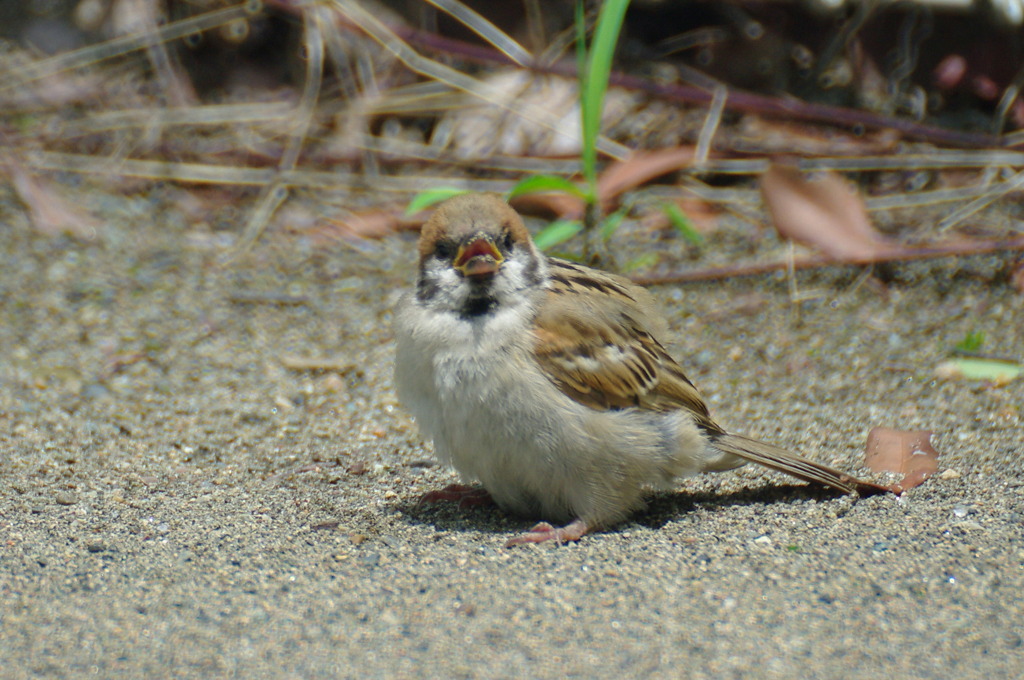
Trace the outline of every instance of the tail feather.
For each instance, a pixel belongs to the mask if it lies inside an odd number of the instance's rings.
[[[771,444],[739,435],[725,433],[711,438],[713,445],[718,450],[787,474],[809,482],[815,482],[848,494],[857,493],[864,495],[893,492],[891,488],[863,481],[833,468],[810,460]]]

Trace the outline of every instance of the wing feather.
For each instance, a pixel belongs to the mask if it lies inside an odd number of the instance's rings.
[[[868,494],[893,491],[889,488],[862,481],[842,472],[763,442],[727,433],[710,418],[707,407],[699,392],[664,348],[659,338],[665,331],[647,291],[620,277],[558,260],[551,260],[552,284],[535,322],[535,356],[543,371],[564,394],[584,405],[599,410],[638,408],[662,412],[685,408],[708,434],[710,443],[719,451],[848,493]]]
[[[657,338],[665,332],[648,292],[623,278],[553,258],[550,262],[551,288],[535,322],[535,355],[540,366],[556,386],[569,397],[594,409],[603,410],[635,407],[657,411],[668,411],[684,408],[692,412],[699,425],[712,432],[722,431],[711,419],[701,395]]]

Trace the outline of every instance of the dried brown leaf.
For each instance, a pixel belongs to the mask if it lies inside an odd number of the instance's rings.
[[[96,239],[98,224],[97,220],[80,208],[70,206],[48,182],[34,176],[14,161],[8,161],[5,168],[20,199],[28,209],[30,218],[35,228],[45,235],[56,236],[64,233],[83,240],[91,240]]]
[[[327,225],[311,231],[331,241],[339,238],[347,240],[356,239],[378,239],[400,230],[403,225],[403,219],[401,211],[396,208],[384,208],[357,212],[353,212],[344,219],[327,219]]]
[[[772,166],[761,178],[761,191],[778,232],[783,236],[816,248],[836,261],[853,262],[871,262],[892,248],[874,228],[867,214],[862,198],[844,179],[833,173],[818,173],[812,178],[792,167],[774,162]]]
[[[869,433],[866,448],[865,464],[874,472],[893,472],[902,474],[903,478],[896,486],[900,493],[919,485],[935,473],[937,469],[938,452],[934,449],[930,441],[932,433],[928,431],[906,431],[880,427],[876,427]]]
[[[603,201],[608,201],[626,191],[664,174],[690,166],[695,156],[695,149],[691,146],[681,146],[649,151],[636,151],[625,160],[612,163],[601,175],[598,182],[598,194]]]
[[[583,216],[585,205],[582,199],[574,195],[555,193],[532,193],[516,196],[510,200],[510,204],[519,212],[524,214],[554,216],[561,219],[579,219]]]

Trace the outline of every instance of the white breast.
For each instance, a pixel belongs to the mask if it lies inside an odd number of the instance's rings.
[[[661,414],[638,410],[595,411],[564,396],[540,370],[532,358],[533,338],[527,308],[506,309],[469,321],[426,312],[408,297],[396,318],[397,345],[396,380],[401,401],[413,413],[423,434],[433,440],[438,457],[453,466],[468,481],[480,481],[500,506],[512,512],[560,522],[582,517],[592,526],[616,522],[641,504],[641,495],[647,486],[669,484],[673,478],[700,470],[696,459],[705,442],[686,413]]]

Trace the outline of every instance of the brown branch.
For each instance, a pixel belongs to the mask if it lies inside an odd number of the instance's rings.
[[[957,131],[865,111],[803,101],[789,98],[785,99],[746,92],[730,88],[726,109],[843,126],[853,128],[892,129],[910,138],[927,141],[937,145],[972,148],[1002,148],[1004,144],[1001,138],[989,134]],[[476,62],[516,65],[505,55],[495,50],[419,30],[402,27],[394,29],[397,34],[411,44],[430,50]],[[642,92],[665,99],[690,103],[709,104],[714,96],[711,91],[689,85],[653,82],[643,78],[613,71],[610,78],[610,83],[629,90]],[[533,63],[529,68],[535,72],[555,74],[576,79],[578,75],[575,62],[568,60],[552,64]]]
[[[807,269],[837,265],[862,265],[893,261],[907,261],[965,255],[973,255],[1004,251],[1024,250],[1024,236],[1006,240],[989,240],[941,244],[933,246],[894,246],[871,258],[854,261],[838,261],[823,255],[812,255],[794,260],[792,264],[795,269]],[[629,277],[636,283],[644,286],[725,279],[735,277],[760,275],[790,268],[789,260],[763,263],[745,263],[685,271],[674,271]]]
[[[858,128],[895,130],[908,138],[926,141],[941,146],[972,148],[1003,148],[1007,146],[1002,138],[990,134],[959,131],[865,111],[810,102],[789,98],[784,99],[751,93],[730,88],[726,105],[729,110],[842,126],[852,129]],[[438,52],[472,62],[517,66],[507,55],[488,47],[469,43],[403,25],[389,27],[402,39],[426,51]],[[714,94],[709,90],[689,85],[656,82],[619,72],[612,72],[611,83],[629,90],[642,92],[664,99],[696,104],[709,104]],[[567,60],[553,64],[535,63],[528,66],[533,72],[559,75],[575,79],[578,75],[574,60]],[[283,11],[299,14],[304,7],[292,0],[267,0],[267,4]],[[358,32],[359,27],[336,14],[338,25]]]

